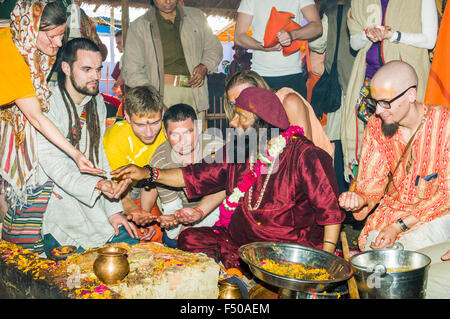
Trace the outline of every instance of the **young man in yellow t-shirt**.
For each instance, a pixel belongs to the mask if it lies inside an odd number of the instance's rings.
[[[104,147],[111,169],[113,170],[128,164],[135,164],[141,166],[147,165],[155,151],[166,139],[162,129],[162,119],[164,111],[164,106],[161,97],[154,87],[150,86],[143,86],[130,89],[125,98],[124,120],[116,123],[105,133],[103,141]],[[137,184],[132,184],[129,190],[122,199],[125,215],[140,209],[140,194],[141,188],[133,187]],[[159,226],[155,224],[141,230],[141,240],[162,242],[162,232]],[[156,204],[150,213],[157,216],[162,215]]]

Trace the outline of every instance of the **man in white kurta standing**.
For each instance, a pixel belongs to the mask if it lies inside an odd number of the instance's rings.
[[[42,232],[44,239],[44,252],[48,255],[49,251],[59,245],[74,245],[80,250],[101,246],[109,242],[126,242],[133,245],[139,242],[135,226],[127,221],[126,217],[122,214],[123,208],[119,198],[130,182],[126,180],[119,183],[97,176],[80,173],[72,159],[57,148],[40,134],[38,140],[39,163],[38,174],[43,183],[50,180],[55,184],[44,216]],[[98,46],[90,40],[82,38],[75,38],[67,43],[62,50],[62,61],[57,84],[52,87],[51,106],[48,116],[74,146],[78,148],[94,161],[96,166],[107,172],[110,170],[102,142],[105,130],[106,108],[98,89],[102,59]]]

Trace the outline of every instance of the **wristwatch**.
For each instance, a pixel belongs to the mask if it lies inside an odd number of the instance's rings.
[[[401,38],[401,33],[400,31],[396,31],[396,38],[393,42],[397,43],[400,42]]]
[[[399,225],[402,232],[404,232],[408,230],[409,229],[402,219],[398,219],[395,223]]]

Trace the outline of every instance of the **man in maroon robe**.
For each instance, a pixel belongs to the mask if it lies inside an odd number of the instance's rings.
[[[188,251],[205,253],[228,268],[235,267],[241,268],[237,251],[240,246],[257,241],[286,242],[308,246],[333,252],[339,237],[340,225],[345,217],[338,204],[337,184],[331,157],[303,136],[298,135],[289,140],[275,163],[276,167],[271,174],[262,173],[248,192],[241,198],[228,226],[223,226],[188,228],[181,233],[178,239],[178,248]],[[188,198],[197,198],[209,194],[219,194],[223,190],[229,195],[246,174],[250,172],[250,164],[248,156],[242,163],[231,161],[218,162],[218,152],[211,164],[211,158],[205,158],[202,163],[192,165],[179,169],[159,170],[157,174],[153,168],[142,168],[132,165],[120,168],[112,172],[116,177],[138,179],[146,179],[174,187],[184,187]],[[281,103],[274,93],[265,89],[253,87],[243,90],[236,100],[235,116],[229,124],[242,133],[253,127],[259,136],[260,128],[286,130],[289,126],[289,121]],[[226,155],[230,149],[230,144],[223,149]]]

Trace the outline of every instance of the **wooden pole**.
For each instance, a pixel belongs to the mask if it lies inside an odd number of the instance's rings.
[[[114,7],[111,6],[110,11],[110,33],[113,37],[114,36],[115,30],[115,22],[114,11]]]
[[[353,275],[347,282],[348,284],[350,299],[360,299],[356,281]],[[341,241],[344,258],[348,262],[350,257],[349,252],[349,248],[347,238],[345,232],[341,232]]]
[[[125,46],[126,37],[127,31],[129,24],[129,0],[121,0],[121,5],[122,9],[121,11],[122,33],[123,45]]]

